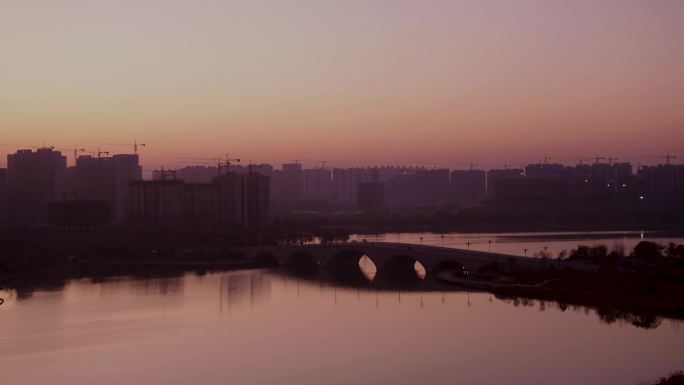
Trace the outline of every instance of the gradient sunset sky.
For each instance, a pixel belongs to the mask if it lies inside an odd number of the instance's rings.
[[[487,167],[530,162],[546,153],[565,164],[575,162],[577,157],[610,154],[635,162],[652,163],[659,160],[639,157],[683,152],[684,142],[684,0],[557,1],[432,1],[374,0],[319,1],[33,0],[4,0],[0,7],[0,165],[13,145],[36,146],[44,143],[64,150],[74,145],[95,149],[101,142],[147,142],[141,158],[147,167],[174,166],[179,156],[213,156],[228,152],[246,161],[278,163],[298,158],[307,166],[324,159],[334,166],[398,164],[440,165],[455,168],[472,161]],[[127,148],[101,146],[120,153]]]

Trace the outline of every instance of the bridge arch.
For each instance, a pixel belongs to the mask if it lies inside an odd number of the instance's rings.
[[[302,250],[297,250],[287,255],[284,259],[283,264],[288,265],[312,266],[316,266],[320,265],[318,257],[312,253]]]
[[[377,267],[378,263],[370,256],[358,249],[343,249],[336,252],[325,261],[324,265],[325,267],[338,268],[347,267],[354,268],[358,268],[360,263],[361,259],[365,256],[371,260]]]
[[[416,271],[416,264],[420,264],[421,269],[425,269],[425,266],[421,263],[419,259],[413,256],[405,254],[401,254],[387,258],[382,265],[377,267],[381,270],[399,270]]]
[[[253,261],[260,265],[272,267],[276,267],[280,264],[278,258],[272,253],[268,251],[262,251],[253,256]]]

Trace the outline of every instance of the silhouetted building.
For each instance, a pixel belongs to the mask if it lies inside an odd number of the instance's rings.
[[[419,170],[416,175],[418,186],[423,191],[419,195],[420,204],[425,205],[440,205],[445,203],[449,200],[450,182],[450,173],[448,169],[433,169],[429,170]]]
[[[439,206],[447,202],[449,194],[449,170],[445,169],[441,169],[427,170],[423,168],[403,168],[386,182],[386,187],[387,205],[391,207],[406,208],[414,207],[418,208]]]
[[[533,204],[546,204],[550,201],[561,202],[563,196],[567,196],[569,193],[563,180],[559,178],[536,178],[527,177],[518,179],[501,179],[496,182],[495,191],[495,198],[498,203]]]
[[[214,166],[187,166],[175,170],[176,175],[176,179],[181,180],[187,183],[210,183],[218,174],[218,168]],[[166,179],[165,172],[162,170],[154,170],[152,176],[154,180],[161,180]]]
[[[103,201],[71,201],[52,202],[48,204],[48,209],[47,216],[49,225],[57,227],[70,228],[80,228],[101,227],[107,225],[111,222],[111,211],[109,202]]]
[[[246,175],[245,198],[245,226],[252,228],[259,228],[264,227],[269,221],[270,217],[270,178],[257,172],[251,172]]]
[[[332,202],[337,206],[348,206],[352,203],[354,186],[353,186],[351,169],[334,168],[332,172]]]
[[[20,150],[13,154],[8,155],[7,182],[10,221],[21,224],[40,225],[47,223],[47,209],[48,203],[62,200],[67,190],[66,181],[67,166],[65,157],[61,153],[50,148],[41,148],[36,151],[28,150]]]
[[[521,169],[507,169],[496,169],[488,170],[486,175],[487,183],[487,194],[490,198],[495,196],[495,188],[497,181],[505,179],[520,179],[524,177],[524,171]]]
[[[451,196],[454,202],[463,206],[471,206],[478,205],[486,198],[486,174],[484,170],[474,170],[457,170],[451,171]]]
[[[385,208],[385,184],[381,182],[360,182],[358,185],[358,192],[357,205],[358,209],[367,212],[374,212],[382,210]]]
[[[82,156],[77,159],[73,177],[74,189],[71,199],[82,200],[96,200],[109,202],[111,211],[111,217],[114,222],[125,222],[128,214],[129,182],[142,180],[142,169],[139,163],[138,155],[121,154],[110,157],[102,157]]]
[[[219,216],[219,207],[218,190],[216,184],[212,183],[183,183],[182,220],[183,223],[200,224],[214,224],[218,222]]]
[[[272,179],[272,198],[274,203],[282,209],[289,209],[294,203],[304,199],[304,175],[301,164],[297,163],[287,163],[282,165],[282,170],[278,170],[274,171]]]
[[[308,201],[321,202],[330,202],[332,195],[332,182],[330,170],[322,168],[318,169],[308,169],[304,170],[304,199]]]
[[[543,179],[556,178],[568,178],[572,176],[572,169],[561,164],[545,163],[540,163],[538,164],[530,164],[525,167],[525,176],[529,178],[539,178]]]
[[[240,226],[246,224],[245,205],[246,183],[245,176],[240,174],[230,172],[215,178],[213,183],[217,184],[219,203],[219,219],[221,223]]]
[[[659,165],[657,166],[646,166],[639,169],[638,174],[641,183],[639,187],[641,199],[646,207],[657,209],[672,208],[684,208],[684,165]]]
[[[4,224],[8,222],[8,199],[7,176],[7,168],[0,168],[0,224]]]
[[[157,180],[153,181],[138,181],[130,182],[130,197],[129,201],[130,217],[130,221],[134,223],[148,225],[175,225],[182,222],[183,214],[184,182],[177,180]]]

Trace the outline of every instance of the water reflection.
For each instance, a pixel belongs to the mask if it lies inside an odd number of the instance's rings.
[[[684,334],[656,317],[631,315],[605,310],[592,311],[581,306],[523,298],[498,298],[491,294],[463,291],[443,284],[429,274],[422,277],[410,270],[376,271],[370,279],[363,271],[374,267],[361,262],[357,268],[328,269],[302,266],[285,269],[229,271],[201,274],[149,274],[54,280],[64,283],[21,288],[26,295],[19,297],[15,288],[0,293],[8,302],[0,308],[0,362],[3,368],[3,382],[14,384],[49,383],[57,377],[62,383],[81,384],[147,383],[151,384],[216,383],[231,382],[245,384],[277,383],[294,384],[347,383],[370,384],[388,382],[399,385],[469,383],[576,384],[637,383],[673,370],[681,363],[678,353],[684,346]],[[607,327],[620,323],[639,327]],[[632,354],[637,346],[641,355]]]
[[[377,273],[377,267],[373,261],[367,255],[363,255],[359,261],[359,267],[362,273],[370,283],[373,281]]]
[[[251,309],[256,304],[260,303],[270,298],[272,288],[270,276],[263,273],[257,270],[252,271],[224,273],[220,274],[219,287],[219,313],[223,315],[224,307],[229,313],[236,307],[248,302]]]
[[[316,264],[289,265],[283,268],[212,273],[201,271],[190,273],[179,271],[135,271],[120,275],[115,272],[108,274],[100,274],[87,278],[54,275],[36,277],[32,280],[24,280],[0,292],[0,296],[5,300],[3,308],[32,299],[35,293],[55,293],[55,301],[71,288],[90,284],[97,288],[99,295],[111,297],[127,293],[132,296],[143,296],[152,299],[162,297],[184,297],[189,278],[195,279],[200,285],[205,281],[211,282],[218,278],[218,309],[221,314],[248,303],[250,307],[271,298],[273,290],[272,277],[295,283],[299,295],[302,284],[332,290],[335,299],[339,290],[355,290],[360,297],[364,293],[394,292],[399,303],[403,293],[419,293],[423,307],[423,293],[442,292],[442,303],[446,300],[443,293],[456,292],[464,293],[467,307],[471,305],[470,291],[444,283],[433,274],[428,274],[421,264],[415,261],[412,269],[388,269],[379,271],[370,258],[362,256],[357,266],[349,265],[326,269]],[[540,312],[551,307],[563,312],[570,308],[596,313],[601,322],[607,324],[620,323],[648,329],[656,328],[662,324],[662,319],[654,314],[635,314],[606,307],[589,307],[582,303],[582,298],[577,298],[572,304],[556,301],[494,295],[504,303],[517,307],[539,306]]]

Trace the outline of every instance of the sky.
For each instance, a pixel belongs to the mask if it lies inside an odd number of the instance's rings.
[[[146,167],[177,166],[178,157],[213,157],[226,152],[247,162],[280,164],[297,158],[307,167],[326,159],[331,166],[406,164],[458,168],[474,162],[487,168],[533,162],[546,156],[561,163],[576,163],[579,157],[612,156],[639,163],[659,162],[654,156],[684,153],[684,9],[684,0],[620,1],[476,0],[471,1],[337,0],[187,0],[0,0],[0,165],[13,147],[50,145],[66,150],[73,147],[128,152],[129,147],[100,145],[104,143],[147,143],[140,153]]]

